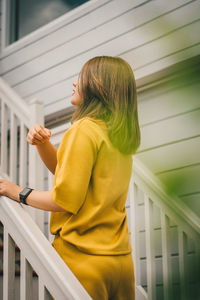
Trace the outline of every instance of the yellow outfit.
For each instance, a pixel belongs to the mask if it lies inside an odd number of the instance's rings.
[[[132,156],[122,154],[114,147],[110,141],[103,121],[93,119],[86,117],[74,123],[69,129],[68,129],[63,138],[57,153],[57,165],[55,173],[54,184],[51,194],[53,200],[67,212],[52,212],[50,225],[51,233],[56,235],[53,245],[58,252],[70,268],[86,289],[93,299],[98,300],[111,299],[111,295],[115,294],[114,299],[134,299],[134,275],[132,263],[131,252],[125,205],[132,168]],[[117,289],[121,286],[120,290]]]

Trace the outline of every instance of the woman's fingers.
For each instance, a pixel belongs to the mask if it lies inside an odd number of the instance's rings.
[[[29,144],[35,145],[44,143],[47,139],[49,139],[51,135],[51,131],[49,129],[45,128],[42,126],[38,124],[36,124],[30,129],[27,135],[27,140]]]

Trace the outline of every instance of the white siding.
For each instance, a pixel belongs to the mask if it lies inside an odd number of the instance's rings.
[[[190,84],[184,80],[181,86],[172,86],[175,84],[164,84],[143,92],[139,93],[138,109],[141,127],[142,143],[136,156],[167,185],[170,192],[177,194],[192,210],[200,216],[199,208],[200,206],[200,188],[199,184],[200,172],[200,100],[199,96],[200,82],[200,78],[195,77]]]
[[[126,59],[132,65],[138,83],[148,76],[152,82],[155,73],[182,61],[198,55],[200,50],[200,20],[199,16],[200,6],[200,0],[182,0],[168,1],[156,0],[152,1],[138,0],[128,0],[124,1],[116,0],[91,0],[82,6],[68,13],[3,50],[0,57],[0,75],[27,101],[37,97],[45,102],[45,114],[48,116],[69,107],[72,90],[72,82],[76,79],[83,64],[90,58],[97,55],[117,55]],[[200,125],[199,94],[200,80],[189,84],[175,86],[170,82],[164,85],[157,85],[138,94],[139,114],[142,136],[141,146],[137,156],[175,192],[196,211],[200,197],[200,191],[197,178],[200,174],[200,163],[199,152],[200,136],[199,131]]]
[[[2,29],[2,24],[1,26],[2,18],[2,0],[0,0],[0,54],[1,52],[1,43]]]
[[[4,52],[0,61],[1,74],[19,94],[27,100],[37,97],[45,102],[46,115],[65,108],[69,105],[73,81],[77,76],[84,62],[95,55],[117,55],[127,59],[135,71],[136,80],[186,58],[197,55],[200,47],[199,40],[199,30],[200,26],[199,17],[200,1],[179,0],[167,2],[161,0],[149,1],[138,0],[134,1],[130,0],[124,1],[117,0],[109,1],[100,1],[91,1],[83,5],[83,9],[77,9],[74,14],[67,14],[60,18],[60,28],[58,20],[55,26],[45,31],[45,27],[26,38],[14,44]]]

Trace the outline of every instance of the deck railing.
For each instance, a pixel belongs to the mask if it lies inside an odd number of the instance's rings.
[[[159,299],[169,300],[174,299],[189,300],[198,299],[200,295],[199,285],[200,271],[199,265],[200,253],[200,218],[195,214],[175,196],[168,195],[166,189],[158,179],[134,157],[133,171],[133,175],[131,180],[128,201],[130,209],[130,227],[136,276],[136,286],[142,286],[147,293],[149,300],[161,300]]]
[[[27,212],[23,209],[22,205],[15,202],[5,197],[0,197],[0,219],[4,227],[4,241],[3,250],[4,254],[3,259],[3,300],[10,300],[18,299],[23,300],[32,300],[34,299],[45,300],[54,298],[60,300],[87,300],[92,299],[85,290],[43,234],[39,228]],[[20,290],[18,294],[15,290],[15,252],[16,246],[20,252]]]
[[[52,295],[55,299],[84,300],[91,299],[90,297],[51,245],[42,232],[44,228],[44,215],[42,211],[17,203],[5,197],[0,197],[0,220],[3,227],[3,300],[10,300],[18,299],[23,300],[32,300],[37,299],[41,300],[52,299]],[[29,147],[26,141],[26,135],[30,127],[36,123],[43,124],[43,104],[34,100],[28,105],[8,86],[4,80],[0,78],[0,113],[1,117],[0,126],[0,153],[1,157],[0,162],[0,177],[7,180],[13,181],[23,187],[28,186],[33,188],[42,189],[44,176],[43,169],[39,156],[33,147]],[[15,254],[20,252],[20,270],[15,269],[16,258]],[[17,274],[20,275],[20,288],[16,289]]]
[[[9,180],[18,184],[23,187],[28,186],[33,188],[42,189],[43,187],[43,168],[39,157],[33,146],[31,148],[26,141],[26,136],[29,129],[33,124],[37,123],[44,124],[43,105],[40,101],[36,100],[31,101],[28,105],[14,92],[2,78],[0,78],[0,113],[1,117],[0,126],[0,132],[1,136],[0,143],[0,157],[1,155],[0,164],[0,173]],[[44,220],[44,216],[43,212],[33,208],[27,207],[24,209],[26,209],[41,229],[43,232]]]

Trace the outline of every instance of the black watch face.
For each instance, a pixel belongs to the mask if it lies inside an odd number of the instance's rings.
[[[23,197],[24,196],[31,190],[28,188],[24,188],[24,190],[20,193]]]

